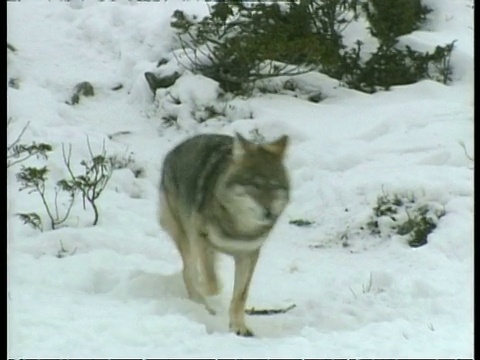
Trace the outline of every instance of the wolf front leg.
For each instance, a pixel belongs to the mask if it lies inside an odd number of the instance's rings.
[[[205,295],[210,296],[218,295],[220,290],[218,278],[216,271],[216,267],[217,255],[215,250],[203,239],[199,247],[199,270],[201,274],[203,281],[203,288]]]
[[[183,278],[188,294],[189,298],[196,302],[203,304],[209,313],[215,314],[214,310],[208,303],[203,292],[199,289],[198,278],[197,263],[198,255],[201,249],[201,244],[190,239],[196,240],[195,233],[191,234],[186,233],[185,228],[176,215],[178,210],[173,212],[163,193],[160,204],[159,218],[160,224],[174,241],[181,256],[183,265]]]
[[[246,326],[244,317],[245,315],[245,306],[252,277],[259,255],[259,249],[251,252],[242,253],[234,256],[235,266],[235,274],[233,294],[229,310],[230,320],[229,326],[231,331],[241,336],[254,336],[254,333]]]

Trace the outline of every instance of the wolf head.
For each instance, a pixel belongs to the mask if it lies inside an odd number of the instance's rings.
[[[219,183],[216,193],[216,199],[230,216],[230,224],[238,235],[248,237],[260,236],[268,232],[273,226],[289,200],[289,181],[286,169],[283,164],[284,155],[287,147],[288,137],[284,136],[270,143],[256,144],[247,140],[237,133],[233,142],[231,163],[223,178]]]

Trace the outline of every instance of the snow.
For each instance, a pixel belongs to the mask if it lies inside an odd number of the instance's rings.
[[[8,284],[8,356],[13,358],[40,357],[392,357],[473,357],[473,165],[458,142],[463,142],[469,155],[473,154],[473,1],[432,0],[427,3],[435,10],[425,28],[406,37],[404,41],[427,48],[457,40],[452,57],[454,80],[449,87],[429,80],[368,95],[338,86],[338,82],[320,74],[304,74],[295,80],[306,88],[320,88],[325,100],[315,103],[284,95],[258,94],[250,99],[217,99],[217,83],[186,71],[170,92],[183,100],[181,107],[175,107],[160,89],[154,101],[144,77],[144,71],[155,71],[159,58],[167,58],[169,72],[177,70],[171,52],[175,45],[169,23],[172,12],[178,8],[200,15],[207,11],[204,2],[72,1],[68,2],[7,2],[7,41],[19,50],[7,53],[7,78],[18,79],[19,89],[8,87],[9,142],[28,124],[21,142],[48,142],[55,148],[47,160],[31,158],[24,165],[50,167],[47,195],[52,201],[54,183],[67,176],[61,148],[70,144],[75,171],[81,170],[80,161],[89,157],[87,138],[94,153],[99,153],[104,143],[107,154],[133,159],[124,169],[116,170],[98,202],[100,217],[98,226],[92,226],[92,213],[77,201],[65,226],[51,231],[39,196],[20,191],[15,176],[21,165],[8,168],[7,236]],[[157,187],[163,156],[177,143],[196,132],[234,133],[238,131],[250,137],[256,131],[270,140],[286,132],[291,138],[286,164],[292,179],[292,200],[264,247],[252,283],[247,307],[276,308],[297,305],[284,315],[246,316],[257,337],[242,338],[228,332],[228,305],[233,284],[233,262],[225,256],[220,263],[223,292],[213,300],[218,312],[214,317],[187,298],[180,271],[182,264],[173,244],[157,223]],[[403,237],[380,238],[359,233],[381,193],[411,193],[446,210],[424,247],[410,248]],[[66,104],[75,85],[83,80],[93,83],[95,96],[81,99],[77,106]],[[44,233],[23,225],[16,212],[39,212],[46,226]],[[198,123],[209,104],[225,110],[225,118]],[[163,127],[161,117],[171,113],[177,114],[179,127]],[[310,227],[297,227],[288,223],[296,218],[314,221]],[[341,234],[348,236],[348,246],[342,246]],[[122,90],[111,90],[122,83]]]

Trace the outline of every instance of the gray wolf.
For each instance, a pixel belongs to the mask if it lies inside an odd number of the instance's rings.
[[[165,158],[161,175],[159,217],[160,224],[174,241],[183,261],[183,278],[189,298],[204,305],[211,314],[215,313],[205,297],[219,294],[219,285],[215,265],[215,259],[219,252],[232,256],[235,264],[234,287],[229,310],[229,329],[240,336],[253,336],[253,332],[245,324],[244,311],[250,285],[261,247],[289,200],[289,178],[283,162],[288,140],[288,136],[283,136],[273,142],[258,144],[249,141],[237,133],[234,137],[215,134],[205,134],[192,137],[181,143],[168,153]]]

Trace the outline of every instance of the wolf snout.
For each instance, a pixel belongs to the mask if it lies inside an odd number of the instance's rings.
[[[265,219],[269,220],[270,221],[274,221],[276,219],[276,215],[272,212],[270,208],[265,208],[264,211],[264,215]]]

